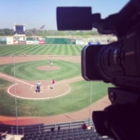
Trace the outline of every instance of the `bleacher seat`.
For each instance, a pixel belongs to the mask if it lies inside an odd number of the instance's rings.
[[[92,122],[93,121],[86,120],[82,120],[84,121],[80,121],[67,123],[47,125],[41,124],[25,126],[18,126],[19,132],[23,134],[23,137],[20,139],[23,140],[112,140],[108,137],[104,138],[97,133],[96,132],[95,128]],[[2,130],[5,131],[5,129],[8,129],[13,132],[11,133],[15,132],[15,126],[12,126],[8,127],[8,125],[3,125],[2,123]],[[81,127],[84,123],[86,124],[90,124],[91,128],[92,129],[82,129],[82,127]],[[55,130],[53,131],[52,132],[52,127]],[[59,131],[58,128],[58,127],[60,127]]]
[[[38,133],[42,130],[43,131],[44,126],[43,128],[44,124],[36,124],[34,125],[28,125],[22,126],[18,126],[18,134],[23,134],[27,135],[29,132],[30,134],[29,135],[32,135],[32,133],[35,134],[33,133]],[[14,125],[10,125],[0,124],[0,132],[3,132],[8,131],[9,134],[16,134],[17,127]]]
[[[56,130],[55,129],[53,133],[51,130],[49,131],[44,132],[40,133],[33,134],[29,133],[31,134],[25,134],[23,138],[20,140],[83,140],[81,139],[86,140],[109,140],[109,138],[105,138],[105,139],[100,136],[100,135],[93,131],[95,130],[93,128],[88,130],[89,129],[84,130],[80,127],[76,127],[78,128],[64,129],[62,128],[60,131]]]

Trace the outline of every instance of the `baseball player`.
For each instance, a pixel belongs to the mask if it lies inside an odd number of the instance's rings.
[[[41,82],[39,80],[37,83],[36,92],[40,92]]]
[[[24,51],[23,55],[26,56],[26,53]]]
[[[52,81],[52,89],[54,89],[55,80],[53,78]]]
[[[51,59],[50,62],[51,68],[53,65],[53,63]]]

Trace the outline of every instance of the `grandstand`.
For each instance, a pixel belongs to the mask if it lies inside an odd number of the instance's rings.
[[[97,133],[96,132],[94,125],[90,119],[87,119],[85,120],[73,122],[65,122],[56,124],[52,124],[48,125],[40,124],[24,126],[18,126],[18,130],[16,127],[17,126],[12,126],[8,125],[0,124],[0,131],[2,131],[3,132],[8,130],[8,131],[13,139],[17,129],[20,136],[20,139],[23,140],[112,140],[112,139],[106,136],[103,137],[101,136]],[[85,128],[81,127],[85,124],[86,124],[86,126]]]

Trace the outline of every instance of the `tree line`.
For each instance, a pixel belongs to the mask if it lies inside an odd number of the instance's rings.
[[[99,34],[96,29],[94,29],[91,31],[65,31],[49,30],[41,30],[34,28],[32,29],[27,29],[25,32],[26,36],[39,36],[43,37],[50,36],[88,36],[97,35]],[[4,29],[0,29],[0,36],[12,36],[14,33],[13,29],[6,28]]]

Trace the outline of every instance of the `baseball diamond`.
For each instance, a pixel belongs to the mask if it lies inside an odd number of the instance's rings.
[[[91,95],[90,96],[90,91],[91,83],[84,81],[81,76],[80,59],[79,53],[83,46],[79,46],[65,45],[58,45],[56,52],[55,45],[43,45],[39,46],[33,45],[26,46],[28,45],[14,46],[13,44],[13,50],[9,50],[9,46],[5,46],[6,51],[5,55],[10,55],[8,56],[1,56],[0,59],[0,78],[6,81],[4,88],[0,86],[0,100],[1,104],[0,109],[0,115],[5,116],[11,117],[15,115],[14,111],[14,100],[16,96],[18,107],[18,116],[22,118],[23,116],[30,117],[47,117],[56,115],[69,121],[65,114],[77,113],[81,110],[85,110],[86,114],[88,114],[88,108]],[[112,86],[109,84],[105,84],[102,82],[93,82],[92,84],[93,90],[92,97],[93,109],[96,102],[107,94],[103,91],[106,91],[108,86]],[[105,101],[101,100],[103,105],[98,106],[98,108],[103,108],[109,104],[108,98],[104,98]],[[36,93],[36,82],[39,80],[41,83],[41,89],[40,93]],[[51,81],[53,78],[56,81],[54,90],[51,87]],[[88,118],[85,115],[81,116],[77,114],[77,119],[82,118],[80,119]],[[25,50],[28,54],[25,56],[21,55],[21,50],[23,53]],[[53,60],[53,67],[50,66],[50,59]],[[4,46],[0,46],[0,50],[1,48],[4,52]],[[7,107],[9,111],[4,112]],[[61,55],[56,55],[58,51]],[[27,52],[27,46],[30,51]],[[36,48],[38,50],[33,53]],[[16,55],[13,56],[14,51]],[[72,53],[76,51],[78,53]],[[21,124],[23,123],[21,120]],[[5,102],[3,101],[8,100]]]

